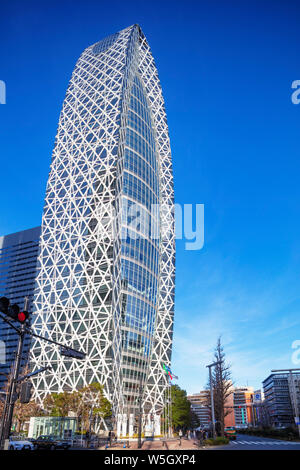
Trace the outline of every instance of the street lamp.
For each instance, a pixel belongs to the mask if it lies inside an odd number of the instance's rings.
[[[210,387],[211,405],[212,420],[213,430],[213,437],[215,440],[216,436],[215,421],[214,402],[213,392],[212,381],[211,368],[218,365],[222,363],[222,361],[217,361],[205,367],[209,368],[209,379]]]

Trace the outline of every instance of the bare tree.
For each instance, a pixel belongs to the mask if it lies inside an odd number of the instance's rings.
[[[39,405],[35,401],[31,400],[29,403],[23,404],[20,401],[20,399],[17,399],[14,406],[13,417],[13,424],[15,425],[17,433],[21,431],[24,423],[30,419],[30,417],[38,416],[42,416],[44,415],[43,411]],[[2,391],[5,393],[0,395],[0,412],[1,420],[4,408],[5,397],[9,390],[10,385],[13,377],[13,366],[10,371],[6,376],[7,380]],[[21,372],[22,376],[27,374],[31,372],[28,366],[29,365],[25,365]],[[20,384],[17,385],[16,392],[19,393],[20,389]]]
[[[14,410],[13,419],[16,425],[16,431],[19,432],[21,431],[23,427],[25,422],[26,422],[32,417],[44,416],[44,413],[39,404],[34,401],[33,400],[26,404],[23,404],[18,400],[15,405]]]
[[[216,424],[216,428],[219,435],[224,436],[225,418],[231,411],[229,408],[226,408],[226,403],[232,391],[231,365],[226,363],[224,349],[221,343],[221,337],[219,337],[215,349],[213,362],[221,362],[212,369],[212,384],[214,400],[214,407]],[[207,405],[211,408],[210,397],[209,393],[207,398],[208,402]],[[208,388],[210,388],[210,383],[208,383]]]

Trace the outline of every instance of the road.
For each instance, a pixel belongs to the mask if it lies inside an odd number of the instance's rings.
[[[300,450],[300,442],[289,441],[251,436],[244,434],[238,434],[236,441],[230,441],[230,444],[226,446],[221,446],[210,448],[212,450]]]

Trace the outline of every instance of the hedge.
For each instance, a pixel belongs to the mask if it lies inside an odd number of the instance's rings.
[[[251,435],[263,437],[270,437],[288,439],[295,439],[299,438],[299,436],[298,432],[295,428],[291,427],[290,427],[283,429],[279,429],[268,427],[262,427],[260,428],[254,428],[240,429],[239,428],[238,433]]]
[[[224,437],[218,437],[215,439],[211,438],[207,439],[204,441],[204,445],[214,446],[217,445],[225,445],[229,443],[229,439],[228,439]]]

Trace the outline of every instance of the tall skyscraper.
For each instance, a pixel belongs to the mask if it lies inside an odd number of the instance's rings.
[[[132,433],[140,394],[147,427],[154,423],[155,432],[159,432],[159,416],[164,405],[164,392],[167,381],[161,364],[170,365],[173,329],[175,260],[175,248],[172,163],[164,102],[156,67],[146,38],[138,25],[134,25],[87,48],[79,58],[69,84],[60,117],[46,193],[42,224],[41,247],[35,304],[34,328],[37,332],[87,353],[84,361],[68,360],[60,355],[58,349],[36,340],[33,349],[33,368],[51,364],[52,370],[34,378],[35,395],[41,401],[48,393],[66,390],[73,390],[97,380],[104,385],[106,395],[111,401],[118,434]]]
[[[0,297],[4,296],[10,299],[11,304],[17,303],[23,309],[25,297],[28,297],[29,303],[29,310],[31,310],[35,283],[38,252],[39,244],[40,226],[0,237]],[[3,389],[14,360],[17,348],[18,336],[16,332],[7,324],[0,319],[0,340],[1,344],[0,371],[0,389]],[[30,336],[25,336],[23,355],[21,366],[25,365],[28,358],[30,340]],[[20,326],[17,322],[15,326]]]

